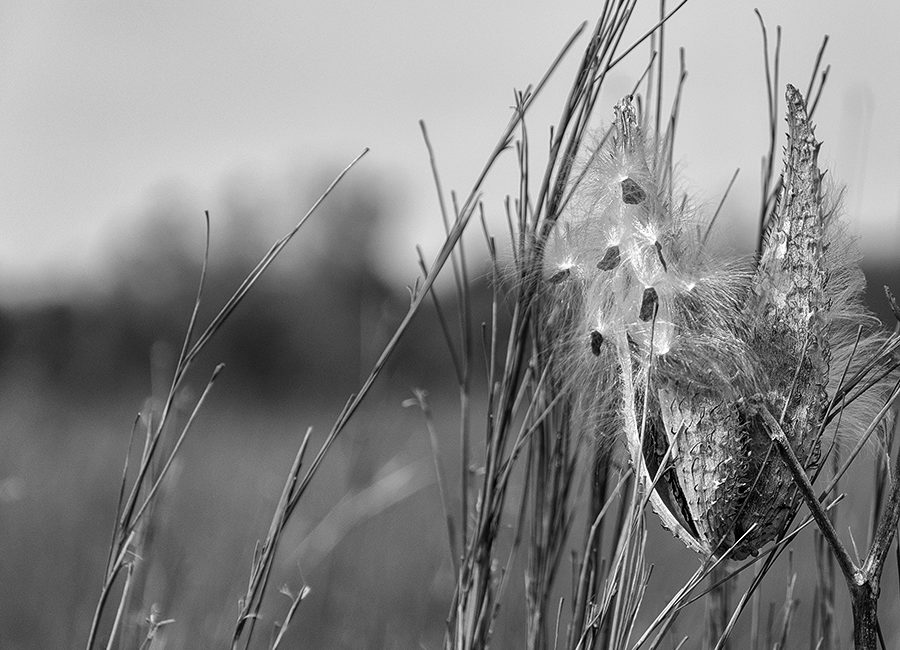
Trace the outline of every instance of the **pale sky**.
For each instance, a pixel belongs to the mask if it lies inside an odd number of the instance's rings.
[[[197,219],[218,206],[232,179],[251,177],[273,193],[272,205],[286,201],[299,170],[317,179],[318,164],[343,165],[368,145],[364,169],[388,176],[398,196],[396,226],[375,240],[386,272],[400,284],[415,272],[413,244],[420,241],[434,248],[438,220],[427,161],[417,121],[425,118],[441,163],[445,186],[467,191],[507,121],[513,90],[538,80],[563,43],[583,19],[593,22],[600,2],[430,2],[398,0],[375,3],[336,1],[248,2],[4,0],[0,20],[0,302],[24,294],[42,295],[48,286],[100,282],[105,249],[161,190],[177,186]],[[689,187],[714,206],[736,166],[743,170],[729,204],[729,215],[748,223],[757,206],[760,158],[766,146],[762,48],[754,7],[759,7],[772,30],[783,25],[782,80],[805,88],[821,36],[832,36],[825,59],[833,68],[817,118],[823,161],[834,178],[849,186],[846,205],[868,256],[896,259],[900,240],[900,5],[884,2],[876,15],[846,1],[691,0],[667,26],[667,43],[686,46],[689,75],[676,151]],[[528,122],[535,143],[541,143],[558,112],[578,54],[576,49]],[[607,121],[614,103],[646,62],[646,47],[611,79],[596,119]],[[499,214],[503,195],[516,189],[505,166],[484,199]],[[653,22],[657,2],[644,2],[633,23],[635,37]]]

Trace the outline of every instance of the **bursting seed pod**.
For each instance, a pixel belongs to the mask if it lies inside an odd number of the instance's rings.
[[[753,405],[761,403],[779,417],[798,458],[811,471],[819,461],[821,431],[828,401],[832,348],[845,343],[846,331],[871,318],[858,302],[863,281],[833,211],[824,202],[817,160],[818,148],[801,94],[790,85],[787,90],[789,136],[781,194],[767,231],[762,255],[756,268],[715,258],[704,247],[704,231],[688,202],[671,196],[670,163],[645,136],[630,97],[618,104],[612,130],[584,164],[576,187],[548,245],[544,276],[551,292],[553,331],[567,331],[558,341],[562,372],[574,386],[573,411],[582,413],[582,426],[598,427],[601,437],[621,430],[639,483],[663,524],[690,548],[702,554],[744,558],[781,534],[800,505],[795,486]]]

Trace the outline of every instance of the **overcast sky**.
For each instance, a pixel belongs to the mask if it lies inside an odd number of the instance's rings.
[[[508,118],[513,91],[537,80],[567,38],[583,19],[593,21],[600,2],[431,2],[400,0],[372,3],[338,1],[248,2],[4,0],[0,18],[0,300],[45,283],[95,282],[111,238],[161,190],[178,186],[196,217],[219,206],[224,189],[235,177],[252,178],[275,194],[288,194],[287,182],[324,164],[344,164],[369,145],[365,168],[390,177],[398,225],[372,245],[398,249],[383,257],[385,271],[399,278],[413,268],[412,243],[434,241],[435,204],[417,119],[427,120],[448,188],[468,189]],[[900,38],[900,5],[883,2],[877,16],[845,1],[743,1],[691,0],[668,25],[668,43],[686,46],[689,75],[676,151],[690,188],[714,205],[736,166],[743,170],[729,207],[731,217],[752,215],[757,200],[760,157],[766,144],[762,49],[753,7],[759,6],[770,26],[784,25],[783,78],[805,89],[821,35],[832,36],[826,57],[833,69],[817,118],[823,160],[833,176],[850,187],[846,203],[869,256],[896,256],[900,239]],[[531,133],[543,134],[557,115],[573,67],[564,67],[529,122]],[[623,94],[646,59],[644,50],[611,79],[599,119],[607,120],[618,94]],[[652,23],[657,4],[649,1],[633,20],[633,37]],[[503,193],[513,190],[507,176],[496,181],[486,199],[499,208]]]

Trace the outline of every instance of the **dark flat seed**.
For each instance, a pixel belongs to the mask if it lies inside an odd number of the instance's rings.
[[[653,287],[648,287],[644,289],[639,315],[640,320],[645,321],[645,322],[651,320],[655,315],[658,305],[658,295],[656,291]]]
[[[642,203],[646,198],[646,193],[635,181],[629,178],[627,178],[621,182],[622,192],[622,199],[624,203],[634,205]]]
[[[662,247],[659,241],[655,241],[655,246],[658,258],[663,268],[664,272],[667,272],[667,265],[664,259],[662,252]]]
[[[597,268],[604,271],[613,270],[619,265],[621,260],[619,248],[616,244],[607,248],[602,259],[597,264]]]
[[[633,353],[639,352],[640,348],[638,344],[634,339],[629,332],[626,332],[626,336],[630,351]]]
[[[595,356],[599,356],[603,342],[603,337],[601,333],[597,330],[592,330],[590,333],[590,345],[591,351]]]
[[[565,268],[558,271],[548,278],[548,282],[552,284],[557,284],[565,280],[569,277],[570,273],[570,268]]]

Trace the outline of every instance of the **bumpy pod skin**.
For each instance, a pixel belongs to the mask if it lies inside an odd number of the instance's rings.
[[[580,384],[574,402],[600,403],[617,417],[604,420],[603,430],[618,429],[623,435],[638,480],[663,524],[690,548],[702,554],[745,558],[776,537],[794,516],[800,501],[791,478],[771,443],[766,429],[749,404],[761,399],[779,417],[798,457],[812,470],[819,459],[818,435],[827,403],[830,351],[829,344],[830,280],[850,271],[829,267],[827,226],[817,159],[818,149],[801,95],[793,87],[787,87],[789,135],[781,197],[768,229],[759,265],[751,272],[708,256],[693,212],[664,192],[663,171],[654,167],[661,158],[646,143],[630,98],[618,105],[608,144],[592,153],[548,250],[545,278],[553,282],[556,308],[567,314],[559,346],[566,351],[565,374]]]
[[[745,496],[745,477],[749,474],[748,432],[742,424],[740,414],[733,404],[719,396],[708,394],[700,394],[684,388],[668,387],[659,390],[663,426],[673,446],[673,471],[677,477],[691,518],[690,524],[706,555],[728,550],[735,542],[735,523]]]
[[[826,334],[831,303],[828,290],[825,210],[823,206],[822,174],[816,163],[820,144],[816,141],[803,98],[797,89],[789,85],[786,92],[789,137],[782,178],[783,188],[764,241],[761,258],[752,282],[746,313],[753,324],[753,346],[760,360],[768,370],[768,392],[763,396],[775,416],[783,415],[782,426],[797,456],[810,472],[819,460],[818,432],[826,409],[831,350]],[[771,449],[769,437],[761,420],[751,414],[753,466],[759,477],[749,494],[738,527],[745,528],[755,521],[758,526],[743,543],[749,549],[754,549],[775,538],[796,512],[800,499],[785,463]]]

